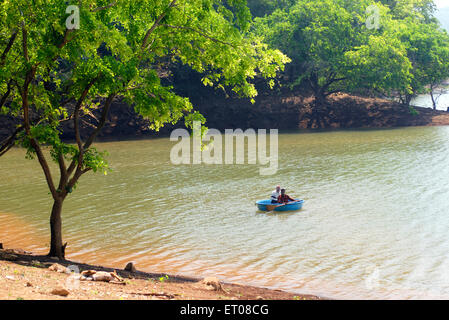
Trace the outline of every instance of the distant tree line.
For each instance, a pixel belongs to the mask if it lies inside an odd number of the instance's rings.
[[[324,105],[328,96],[336,92],[353,93],[397,98],[403,103],[409,105],[413,97],[420,94],[429,93],[436,109],[435,90],[445,79],[449,78],[449,36],[434,16],[436,8],[433,0],[383,0],[375,2],[370,0],[249,0],[248,4],[255,19],[253,30],[271,46],[279,49],[292,59],[283,75],[282,84],[293,90],[298,87],[307,87],[314,94],[316,113]],[[369,22],[377,19],[378,25]]]

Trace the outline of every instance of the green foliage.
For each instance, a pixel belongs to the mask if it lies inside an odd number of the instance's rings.
[[[293,88],[298,86],[310,88],[316,97],[325,97],[332,92],[341,91],[352,93],[366,93],[387,96],[409,96],[424,91],[427,87],[436,85],[449,76],[448,53],[449,46],[447,33],[442,30],[434,18],[435,6],[432,0],[384,0],[377,2],[366,0],[357,1],[353,0],[296,0],[293,5],[281,7],[262,18],[257,18],[254,28],[256,33],[262,37],[274,48],[279,48],[291,58],[292,62],[288,67],[285,78],[286,84]],[[371,5],[376,5],[380,15],[380,28],[369,29],[365,24],[370,14],[366,9]]]
[[[412,67],[410,62],[407,57],[405,47],[398,39],[381,36],[370,36],[366,45],[359,46],[350,51],[346,52],[347,62],[347,69],[345,73],[348,78],[347,85],[349,90],[357,91],[361,89],[372,90],[377,92],[386,94],[388,89],[400,90],[402,92],[411,92],[410,83],[412,76],[410,72]]]
[[[252,22],[250,12],[245,0],[164,0],[120,1],[90,0],[81,2],[53,0],[16,0],[0,2],[0,52],[8,52],[0,62],[0,95],[5,94],[11,88],[8,102],[1,107],[1,113],[13,116],[22,116],[28,103],[33,113],[33,118],[29,126],[19,137],[18,143],[27,149],[28,158],[36,157],[36,147],[32,142],[47,146],[54,161],[61,164],[61,157],[76,164],[81,154],[83,163],[78,168],[106,173],[108,168],[103,153],[96,150],[89,145],[81,152],[84,140],[74,145],[61,142],[60,122],[72,120],[77,128],[75,113],[81,117],[95,110],[103,108],[111,97],[120,98],[132,106],[137,113],[149,120],[152,129],[158,130],[166,124],[173,124],[184,118],[189,127],[195,119],[205,124],[205,118],[197,113],[188,99],[177,95],[170,86],[164,85],[160,78],[165,77],[168,65],[174,62],[180,62],[203,74],[203,84],[230,88],[240,96],[252,98],[258,94],[251,81],[256,77],[274,78],[290,60],[277,49],[271,49],[249,30]],[[80,29],[66,29],[67,7],[70,3],[79,6]],[[13,43],[10,49],[6,50],[11,39]],[[75,108],[79,101],[79,109]]]
[[[254,17],[262,17],[266,15],[268,15],[272,13],[277,9],[284,9],[294,4],[296,0],[248,0],[248,7],[250,8],[251,12]]]
[[[389,7],[391,14],[394,18],[399,20],[404,19],[410,17],[426,22],[432,21],[436,8],[436,6],[433,0],[380,0],[379,2]]]
[[[420,115],[419,114],[419,113],[416,109],[411,106],[410,105],[409,110],[410,114],[414,116]]]
[[[84,153],[83,166],[84,169],[89,169],[93,171],[94,172],[101,171],[106,176],[109,169],[107,161],[105,159],[109,152],[105,151],[99,152],[96,148],[92,147],[91,147]]]
[[[398,33],[402,42],[406,46],[408,56],[413,66],[413,78],[411,83],[413,94],[425,93],[433,89],[443,81],[449,77],[449,36],[446,31],[442,30],[440,26],[434,23],[418,23],[410,18],[406,20],[403,24],[398,27]]]

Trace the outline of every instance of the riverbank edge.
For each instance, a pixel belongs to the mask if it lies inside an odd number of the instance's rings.
[[[371,98],[342,94],[335,94],[329,97],[326,105],[319,111],[321,115],[317,118],[313,114],[313,98],[289,94],[275,96],[271,95],[259,97],[254,104],[243,99],[217,97],[210,92],[209,99],[194,99],[194,105],[198,106],[197,110],[203,114],[207,120],[205,126],[221,130],[232,128],[240,128],[244,130],[249,128],[266,129],[278,129],[280,132],[302,130],[306,131],[343,129],[372,129],[421,126],[449,126],[449,112],[416,106],[410,107],[393,101],[377,98]],[[175,128],[185,128],[182,121],[174,125],[168,124],[156,132],[149,127],[150,123],[137,114],[131,107],[121,101],[115,101],[103,130],[99,133],[97,141],[116,141],[168,137]],[[0,114],[0,141],[7,138],[20,123],[20,119]],[[87,117],[81,125],[80,132],[82,139],[86,138],[92,131],[92,125],[100,115],[99,110],[93,112],[94,117]],[[61,140],[68,142],[73,142],[75,137],[73,123],[68,120],[61,128]]]
[[[4,249],[0,245],[0,300],[50,300],[57,299],[80,300],[90,300],[94,299],[101,300],[192,300],[330,300],[327,298],[311,295],[293,293],[285,291],[234,283],[220,281],[219,289],[206,285],[202,278],[189,277],[181,275],[173,275],[162,273],[152,273],[135,270],[130,271],[67,260],[62,261],[19,249]],[[89,281],[79,281],[76,288],[73,288],[73,281],[69,280],[70,275],[52,271],[48,268],[56,263],[64,267],[75,266],[80,271],[91,270],[107,272],[114,272],[124,280],[120,285],[116,283]],[[51,292],[62,289],[67,290],[68,296],[62,296]],[[68,288],[67,284],[71,284]]]

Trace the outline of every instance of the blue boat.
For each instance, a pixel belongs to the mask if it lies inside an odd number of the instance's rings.
[[[257,201],[256,204],[261,211],[296,211],[301,209],[305,201],[303,200],[297,199],[298,202],[292,202],[285,205],[279,204],[273,204],[272,205],[271,200],[265,200]],[[275,209],[273,210],[269,210],[273,208]]]

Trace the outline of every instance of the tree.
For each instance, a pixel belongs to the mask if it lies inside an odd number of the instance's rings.
[[[423,21],[427,23],[430,22],[435,22],[434,14],[436,10],[436,6],[433,0],[380,0],[379,2],[389,7],[389,8],[394,19],[400,20],[409,17]]]
[[[433,0],[381,0],[381,2],[390,8],[393,19],[393,23],[389,27],[391,31],[398,35],[401,41],[405,46],[407,50],[407,55],[412,65],[411,91],[399,90],[399,98],[402,103],[409,105],[412,99],[419,94],[429,93],[432,100],[434,109],[436,109],[436,99],[434,94],[435,90],[443,81],[449,77],[448,55],[448,41],[449,37],[446,32],[441,27],[438,21],[435,17],[436,7]]]
[[[264,35],[267,42],[285,52],[292,60],[288,71],[289,75],[288,84],[293,88],[297,86],[308,86],[313,93],[315,100],[311,124],[315,123],[322,127],[323,108],[329,95],[340,91],[351,92],[358,92],[363,89],[388,92],[394,89],[408,88],[410,80],[410,64],[407,58],[405,48],[393,33],[386,33],[384,25],[391,23],[391,17],[388,13],[388,8],[377,3],[382,23],[379,29],[370,29],[365,25],[368,17],[367,10],[371,1],[325,0],[320,1],[306,0],[298,0],[294,5],[287,9],[274,11],[270,16],[256,19],[256,30],[260,35]]]
[[[250,80],[257,76],[273,78],[289,59],[279,51],[270,49],[257,37],[250,33],[251,16],[244,0],[211,0],[119,1],[95,0],[70,2],[75,6],[67,7],[67,2],[55,0],[17,0],[0,2],[0,74],[1,112],[20,118],[22,123],[1,148],[2,155],[15,141],[27,149],[27,156],[38,160],[42,168],[53,202],[50,220],[51,237],[50,256],[64,258],[65,254],[61,230],[62,222],[61,216],[64,200],[73,191],[82,175],[90,171],[107,173],[108,166],[103,154],[92,147],[96,137],[104,125],[112,103],[119,98],[125,101],[150,122],[153,129],[157,130],[167,123],[175,123],[184,117],[187,126],[195,119],[204,122],[204,118],[195,111],[188,99],[176,95],[171,88],[163,85],[158,70],[165,61],[179,61],[204,74],[203,84],[229,87],[242,97],[253,97],[258,93]],[[82,137],[80,130],[80,119],[94,110],[101,110],[101,117],[88,136]],[[75,129],[75,145],[61,141],[61,122],[71,121]],[[60,178],[56,184],[46,152],[48,148],[51,160],[58,164]]]
[[[410,83],[412,80],[412,76],[411,72],[412,66],[407,56],[404,44],[396,37],[380,36],[371,35],[365,44],[361,45],[346,53],[347,63],[346,69],[347,81],[345,90],[351,92],[370,91],[378,95],[385,96],[391,96],[393,90],[407,93],[411,93]]]
[[[401,95],[401,100],[408,105],[413,97],[419,94],[428,93],[430,94],[434,109],[436,109],[436,104],[435,91],[449,76],[449,36],[445,30],[441,29],[440,25],[433,23],[418,23],[414,20],[410,18],[403,24],[398,27],[401,40],[405,45],[407,49],[407,54],[413,66],[412,72],[413,76],[411,84],[412,92],[407,94],[407,93]]]
[[[294,4],[296,0],[248,0],[248,6],[251,11],[252,15],[255,17],[263,17],[272,13],[277,9],[283,9],[288,7]]]

